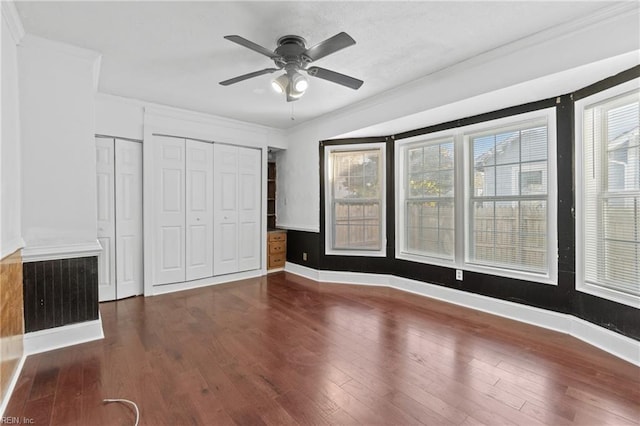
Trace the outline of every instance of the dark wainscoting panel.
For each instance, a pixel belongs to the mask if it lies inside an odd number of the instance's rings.
[[[319,269],[319,233],[313,232],[291,230],[287,230],[287,261],[311,268],[315,269]],[[307,261],[303,261],[303,253],[307,253]]]
[[[573,300],[573,312],[574,316],[634,339],[640,341],[640,313],[638,309],[594,296],[576,291]]]
[[[89,257],[53,260],[24,263],[23,267],[24,281],[24,307],[26,332],[30,332],[98,319],[98,261],[97,256]]]

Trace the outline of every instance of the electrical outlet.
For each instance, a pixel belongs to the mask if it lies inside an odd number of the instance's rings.
[[[303,252],[302,256],[302,260],[305,261],[307,261],[307,253],[305,252]]]
[[[463,279],[463,271],[458,269],[456,269],[456,280],[462,281]]]

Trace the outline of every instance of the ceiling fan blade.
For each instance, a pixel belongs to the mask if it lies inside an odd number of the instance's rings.
[[[223,37],[228,40],[229,40],[247,48],[271,58],[274,59],[280,57],[276,53],[268,49],[257,44],[242,37],[237,35],[229,35]]]
[[[315,77],[322,79],[345,86],[356,90],[360,88],[364,82],[363,81],[340,73],[326,69],[318,67],[311,67],[306,70],[310,76]]]
[[[311,61],[315,61],[349,46],[356,44],[355,40],[346,33],[345,32],[341,32],[311,47],[301,54]]]
[[[267,68],[262,70],[249,73],[226,80],[219,83],[221,85],[226,86],[237,83],[241,81],[262,75],[272,73],[279,70],[276,68]]]

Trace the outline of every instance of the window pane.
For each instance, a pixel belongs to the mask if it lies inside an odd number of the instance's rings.
[[[495,258],[495,234],[494,230],[495,220],[494,202],[475,202],[473,208],[473,234],[472,257],[476,260],[486,260],[493,261]]]
[[[367,149],[352,151],[334,151],[329,154],[333,165],[332,176],[328,176],[331,187],[331,200],[327,200],[330,209],[327,216],[331,221],[326,229],[331,229],[330,249],[378,250],[382,249],[381,196],[382,153],[381,149]]]
[[[454,214],[453,201],[432,201],[428,202],[416,201],[411,201],[407,203],[406,214],[406,250],[411,253],[429,255],[444,258],[452,259],[454,251]]]
[[[412,148],[408,150],[408,169],[410,173],[418,172],[423,169],[423,161],[422,163],[423,155],[423,148],[421,147],[419,148]]]
[[[401,157],[407,164],[404,168],[409,171],[405,177],[406,181],[403,204],[405,225],[403,251],[408,253],[449,259],[453,259],[454,247],[454,211],[453,207],[454,185],[454,145],[452,141],[439,142],[430,142],[406,148],[406,154]]]
[[[532,124],[528,127],[526,124],[518,129],[506,131],[496,130],[492,137],[495,144],[492,148],[489,143],[491,135],[470,138],[474,157],[473,171],[474,175],[471,211],[472,219],[470,225],[472,235],[468,236],[470,261],[487,266],[502,267],[540,273],[547,272],[548,263],[547,254],[547,195],[548,191],[547,172],[547,156],[548,146],[546,125]]]
[[[495,158],[495,163],[498,164],[519,163],[520,159],[520,131],[514,131],[498,134],[496,136],[496,145],[492,154]]]
[[[583,165],[584,174],[583,191],[584,257],[584,277],[586,282],[633,295],[640,295],[640,167],[638,131],[640,123],[640,91],[635,91],[584,109],[583,117],[584,127],[582,144],[584,148]]]
[[[547,159],[547,127],[535,127],[537,128],[528,129],[521,131],[521,161],[525,162],[543,160]]]
[[[489,196],[494,196],[496,192],[495,183],[495,173],[496,175],[495,167],[484,167],[482,168],[476,168],[474,171],[474,178],[473,182],[474,186],[474,195],[478,197]]]
[[[547,193],[547,162],[538,162],[536,163],[525,163],[521,165],[520,178],[520,195],[538,195]]]
[[[496,191],[496,195],[500,196],[511,195],[518,195],[518,186],[517,181],[519,174],[519,165],[507,165],[503,166],[497,166],[495,171]]]
[[[364,152],[347,152],[333,153],[335,168],[335,176],[333,190],[334,197],[337,199],[350,198],[375,198],[379,197],[380,182],[379,181],[379,172],[380,168],[379,159],[380,157],[378,152],[362,151]]]
[[[381,234],[380,225],[380,203],[376,202],[350,202],[346,203],[336,202],[334,209],[334,248],[339,249],[380,249]]]
[[[472,260],[491,265],[518,268],[525,270],[542,272],[546,270],[547,264],[546,248],[547,234],[547,210],[546,201],[542,200],[528,201],[474,202]]]
[[[485,136],[474,138],[472,140],[472,145],[474,162],[478,167],[490,165],[495,165],[495,157],[494,153],[495,143],[495,137],[492,135],[489,136]]]
[[[547,205],[546,201],[522,201],[520,204],[520,221],[518,230],[521,250],[520,255],[520,262],[532,270],[541,270],[547,267]]]

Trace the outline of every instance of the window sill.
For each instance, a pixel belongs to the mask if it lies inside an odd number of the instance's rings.
[[[576,281],[576,290],[580,292],[588,294],[617,303],[623,304],[640,310],[640,297],[621,292],[594,284],[585,282],[577,276]]]
[[[371,257],[386,257],[386,250],[380,251],[354,250],[326,250],[325,255],[330,256],[348,256]]]

